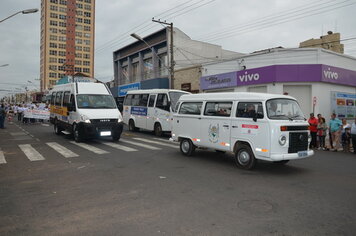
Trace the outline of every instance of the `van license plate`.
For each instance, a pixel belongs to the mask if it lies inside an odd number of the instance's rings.
[[[110,136],[111,135],[111,131],[101,131],[100,134],[100,136]]]
[[[298,157],[306,157],[308,154],[308,152],[306,151],[299,151],[298,153]]]

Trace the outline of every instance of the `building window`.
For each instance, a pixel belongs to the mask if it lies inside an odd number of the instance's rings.
[[[66,49],[66,44],[58,44],[58,48],[62,49]]]
[[[52,55],[57,56],[57,51],[55,50],[49,50],[49,54]]]
[[[62,27],[66,27],[66,23],[64,22],[59,22],[59,26]]]
[[[81,18],[76,18],[76,22],[78,23],[82,23],[83,21],[83,19]]]
[[[66,30],[64,29],[59,29],[58,31],[62,34],[66,34]]]
[[[66,12],[67,9],[64,7],[59,7],[59,11],[62,12]]]
[[[58,77],[61,78],[62,78],[66,75],[63,73],[58,73]]]
[[[90,45],[90,40],[84,40],[84,44],[86,45]]]
[[[82,39],[75,39],[75,43],[78,44],[82,44]]]
[[[82,72],[80,67],[75,67],[75,72]]]
[[[77,32],[75,33],[76,37],[82,37],[82,32]]]
[[[82,58],[82,54],[80,53],[75,53],[75,57],[78,58]]]
[[[58,7],[53,5],[50,5],[50,10],[54,11],[58,11]]]
[[[90,33],[84,33],[84,37],[86,38],[90,38]]]
[[[55,28],[49,28],[49,31],[52,33],[57,33],[57,29]]]
[[[90,5],[91,1],[92,0],[84,0],[85,3],[89,3]]]
[[[50,72],[49,75],[50,78],[56,78],[57,77],[57,73]]]
[[[83,51],[88,52],[90,52],[90,47],[83,47]]]
[[[78,24],[76,24],[75,27],[76,30],[78,30],[82,31],[83,30],[83,26]],[[85,28],[85,27],[84,26],[84,28]]]
[[[82,65],[82,61],[78,60],[75,60],[75,65]]]
[[[63,64],[67,63],[66,62],[66,60],[62,58],[59,58],[58,61],[58,63]]]
[[[50,3],[58,4],[58,0],[50,0]]]
[[[66,42],[66,37],[64,36],[60,36],[59,35],[58,40],[62,42]]]
[[[65,71],[65,66],[58,66],[58,70],[61,71]]]
[[[57,62],[57,58],[51,57],[49,59],[50,64],[51,63],[56,63]]]
[[[90,11],[91,10],[91,6],[90,5],[86,5],[85,3],[84,8],[85,10],[89,10]]]
[[[67,5],[67,1],[65,0],[61,0],[58,2],[62,5]]]
[[[51,48],[57,48],[57,43],[50,43],[49,46]]]
[[[90,66],[90,61],[83,61],[83,65],[86,66]]]
[[[91,23],[90,19],[84,19],[84,23],[87,24],[91,24]]]
[[[84,53],[83,58],[88,59],[90,59],[90,54],[85,54]]]
[[[85,24],[84,29],[84,31],[90,31],[91,30],[90,26],[86,26]]]
[[[76,51],[82,51],[82,46],[75,46]]]
[[[57,40],[57,36],[55,35],[50,35],[50,40]]]
[[[57,66],[55,65],[49,65],[49,70],[56,71],[57,70]]]
[[[66,15],[63,15],[59,14],[59,19],[66,20]]]
[[[56,21],[50,20],[50,25],[53,26],[58,26],[58,22]]]
[[[60,51],[58,52],[59,56],[66,56],[66,52],[64,51]]]
[[[79,3],[76,4],[77,8],[82,9],[83,8],[83,4]]]
[[[88,68],[83,68],[83,72],[86,73],[90,73],[90,69]]]
[[[50,14],[50,18],[58,18],[58,14],[54,13],[51,12]]]
[[[84,12],[84,16],[87,17],[91,17],[91,13],[89,12]]]

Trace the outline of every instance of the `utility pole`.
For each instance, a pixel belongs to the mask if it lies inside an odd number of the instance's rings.
[[[156,20],[153,18],[152,17],[152,21],[158,23],[162,24],[167,25],[170,27],[170,85],[171,83],[170,88],[173,89],[174,87],[174,61],[173,44],[173,22],[169,23],[168,23],[165,21]]]

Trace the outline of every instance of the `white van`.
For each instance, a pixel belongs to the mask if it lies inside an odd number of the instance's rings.
[[[183,94],[189,94],[191,93],[179,90],[161,89],[149,89],[145,90],[136,90],[128,91],[125,97],[123,107],[123,117],[124,123],[128,125],[130,131],[136,131],[139,129],[144,129],[150,131],[154,131],[157,136],[161,136],[163,132],[170,132],[172,129],[172,116],[178,100]]]
[[[172,139],[180,143],[180,149],[182,153],[189,156],[193,153],[196,147],[201,148],[210,148],[222,152],[229,151],[235,153],[235,161],[238,166],[247,169],[253,168],[257,159],[285,164],[290,160],[304,158],[314,154],[313,150],[309,150],[310,137],[309,130],[309,125],[306,121],[297,102],[293,97],[281,95],[257,93],[210,93],[208,94],[202,94],[186,95],[182,96],[178,102],[177,111],[174,115],[173,122]]]
[[[85,138],[90,138],[106,136],[111,136],[114,142],[115,141],[119,140],[122,132],[123,126],[121,114],[117,108],[115,101],[110,91],[105,84],[101,83],[83,82],[77,82],[60,85],[56,85],[50,92],[51,96],[50,109],[50,120],[54,125],[55,134],[68,133],[72,133],[76,142],[80,142]]]

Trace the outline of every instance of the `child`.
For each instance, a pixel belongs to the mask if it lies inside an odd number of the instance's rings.
[[[322,117],[320,117],[319,120],[317,127],[317,133],[319,140],[319,150],[326,150],[325,145],[325,140],[327,127],[325,121],[326,120]]]

